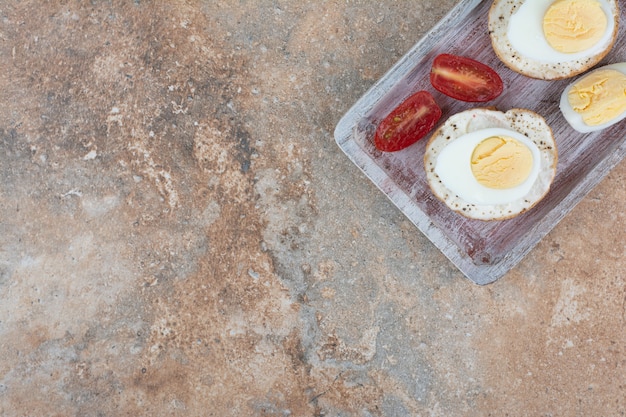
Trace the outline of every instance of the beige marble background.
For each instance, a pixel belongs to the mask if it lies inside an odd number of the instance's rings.
[[[494,284],[480,288],[463,277],[344,156],[333,140],[334,126],[351,105],[457,2],[450,0],[428,1],[150,1],[145,0],[65,1],[2,0],[0,12],[0,416],[623,416],[626,412],[626,346],[625,237],[626,163],[622,163],[513,270]]]

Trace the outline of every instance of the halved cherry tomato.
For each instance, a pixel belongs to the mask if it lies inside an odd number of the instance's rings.
[[[440,54],[434,59],[430,75],[431,83],[435,89],[451,97],[462,101],[471,102],[484,102],[492,100],[500,95],[503,90],[503,82],[499,75],[490,67],[478,61],[465,57],[448,54]]]
[[[388,152],[394,152],[405,148],[416,142],[427,134],[435,125],[441,116],[442,112],[431,94],[426,91],[419,91],[408,98],[384,118],[377,128],[375,134],[374,143],[377,149]]]

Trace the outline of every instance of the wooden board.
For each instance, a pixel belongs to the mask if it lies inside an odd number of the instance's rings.
[[[335,129],[336,142],[349,158],[446,256],[467,278],[480,285],[492,283],[507,273],[626,155],[626,120],[600,132],[581,134],[572,129],[562,116],[558,107],[561,93],[571,80],[549,81],[535,80],[513,72],[500,62],[493,51],[487,29],[488,11],[492,0],[465,0],[460,3],[385,74],[342,118]],[[430,86],[429,73],[433,57],[444,52],[471,57],[489,65],[499,73],[505,84],[503,95],[488,104],[502,110],[519,107],[535,111],[545,117],[555,136],[559,154],[556,176],[548,195],[530,211],[510,220],[488,222],[468,219],[452,211],[434,197],[428,186],[423,167],[423,158],[427,137],[404,150],[393,153],[377,152],[372,143],[372,136],[378,122],[412,93],[421,90],[431,91],[443,111],[440,124],[453,114],[477,106],[448,98]],[[617,42],[611,52],[598,66],[626,61],[626,8],[622,8]]]

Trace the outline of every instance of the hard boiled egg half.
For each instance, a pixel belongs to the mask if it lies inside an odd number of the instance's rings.
[[[580,74],[599,62],[613,47],[618,34],[619,13],[618,0],[494,0],[489,13],[488,27],[494,51],[503,63],[515,71],[533,78],[549,80],[567,78]]]
[[[513,109],[506,112],[484,108],[475,108],[452,115],[431,137],[426,147],[424,162],[427,180],[433,193],[451,209],[469,218],[484,220],[500,220],[513,217],[531,208],[547,194],[556,172],[557,149],[551,130],[543,117],[532,111],[524,109]]]
[[[620,122],[626,117],[626,63],[617,63],[598,68],[585,74],[566,87],[561,96],[560,109],[567,122],[577,131],[585,133],[601,130]]]

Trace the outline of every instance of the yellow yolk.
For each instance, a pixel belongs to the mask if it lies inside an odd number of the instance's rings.
[[[544,35],[550,46],[562,53],[575,53],[583,51],[595,45],[602,37],[607,29],[608,23],[607,17],[600,4],[597,0],[556,0],[548,9],[544,16],[543,23]]]
[[[604,69],[595,71],[584,77],[573,85],[568,94],[568,100],[571,106],[576,112],[580,114],[585,124],[589,126],[596,126],[607,122],[626,111],[626,75],[619,71],[611,69]]]
[[[533,156],[531,150],[524,144],[517,140],[507,137],[493,136],[484,140],[477,145],[472,154],[471,161],[471,165],[472,171],[477,181],[482,185],[489,188],[500,189],[505,189],[514,187],[523,183],[530,174],[533,164]]]

